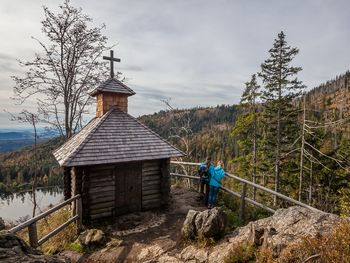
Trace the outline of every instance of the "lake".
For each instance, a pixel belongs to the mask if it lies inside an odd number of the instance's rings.
[[[6,223],[14,223],[19,220],[21,221],[32,216],[33,207],[32,196],[31,192],[22,192],[0,197],[0,216],[4,219]],[[56,187],[47,188],[41,189],[36,190],[36,196],[38,207],[36,211],[36,215],[50,206],[55,205],[63,201],[64,197],[63,193],[63,189]]]

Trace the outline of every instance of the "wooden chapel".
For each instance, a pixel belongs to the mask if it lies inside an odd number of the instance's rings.
[[[111,77],[92,91],[90,95],[97,98],[96,115],[89,123],[60,147],[56,149],[53,153],[60,166],[64,167],[64,177],[65,199],[80,193],[82,197],[83,221],[86,224],[101,218],[111,218],[122,214],[162,207],[167,205],[170,189],[170,174],[169,170],[170,158],[184,156],[182,152],[175,148],[153,131],[128,114],[128,97],[135,95],[135,92],[120,81],[114,78],[113,65],[114,61],[120,62],[120,60],[113,57],[113,50],[111,56],[102,58],[110,60],[111,66]]]

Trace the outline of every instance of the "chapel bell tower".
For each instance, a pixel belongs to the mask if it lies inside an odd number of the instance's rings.
[[[120,62],[120,59],[114,58],[112,49],[110,52],[110,57],[104,56],[103,55],[103,59],[110,61],[110,67],[111,71],[110,74],[110,78],[92,91],[90,95],[96,98],[97,105],[96,106],[96,117],[101,117],[113,107],[115,107],[120,110],[124,112],[128,112],[128,97],[136,94],[135,92],[120,81],[114,78],[114,62]]]

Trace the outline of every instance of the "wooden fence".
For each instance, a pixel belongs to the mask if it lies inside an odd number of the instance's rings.
[[[313,211],[322,212],[322,211],[280,193],[258,184],[252,182],[229,173],[225,173],[226,176],[235,180],[242,184],[242,188],[241,193],[236,192],[224,186],[221,187],[221,189],[234,196],[240,199],[240,203],[239,216],[241,221],[244,221],[245,215],[245,207],[247,202],[257,207],[263,208],[265,210],[271,213],[275,213],[275,210],[248,197],[247,196],[247,187],[250,186],[256,189],[259,189],[263,191],[295,205],[299,205],[299,206],[307,208]],[[171,176],[192,179],[199,180],[199,176],[179,174],[180,173],[171,173]],[[201,163],[186,162],[172,161],[171,164],[180,165],[199,166]]]
[[[40,214],[30,219],[25,222],[18,225],[9,230],[9,232],[14,234],[23,229],[28,228],[28,232],[29,242],[30,246],[35,248],[41,245],[46,241],[52,237],[57,234],[70,224],[75,221],[77,222],[77,228],[79,233],[82,227],[82,203],[80,194],[73,197]],[[73,216],[67,221],[58,227],[54,230],[38,240],[37,227],[37,222],[42,219],[50,215],[56,211],[69,204],[73,204]]]

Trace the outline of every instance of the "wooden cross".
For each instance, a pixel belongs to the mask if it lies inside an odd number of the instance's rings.
[[[120,62],[120,59],[118,58],[114,58],[113,54],[113,50],[110,50],[110,57],[104,56],[103,57],[104,60],[109,60],[110,62],[110,70],[111,78],[114,78],[114,66],[113,62],[115,61],[116,62]]]

